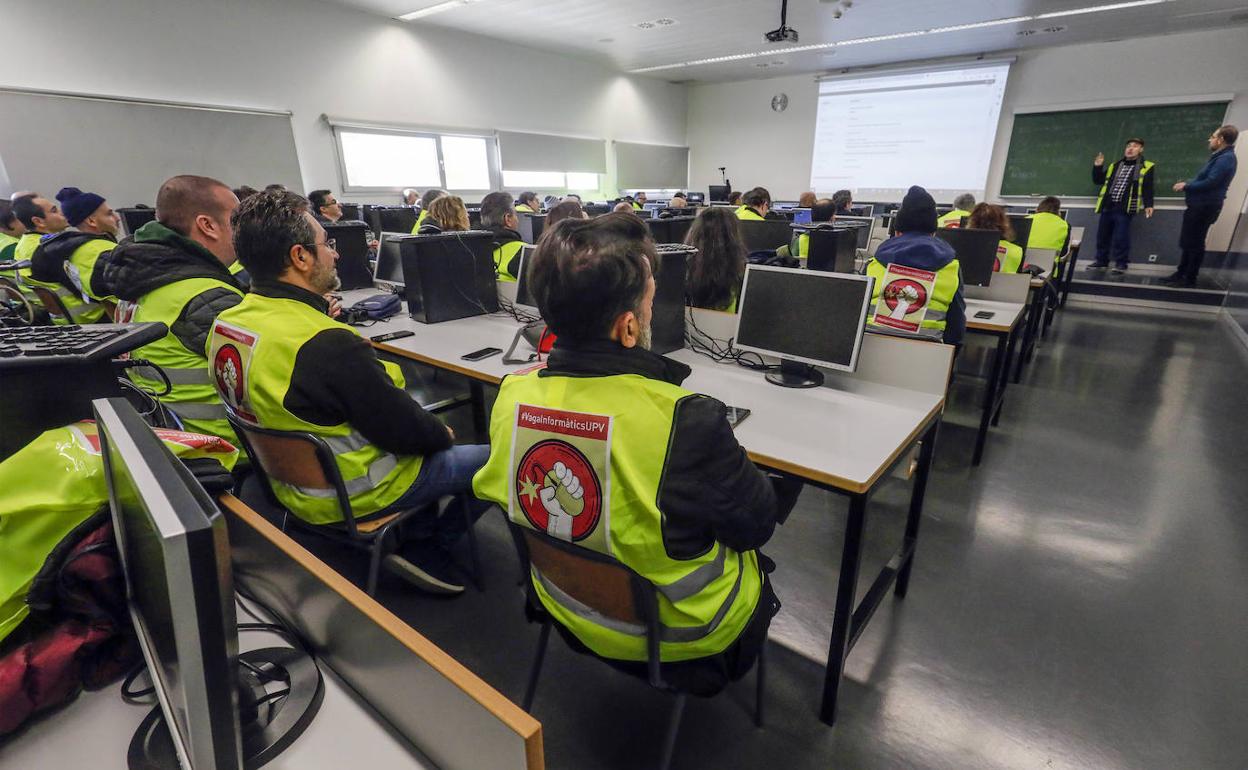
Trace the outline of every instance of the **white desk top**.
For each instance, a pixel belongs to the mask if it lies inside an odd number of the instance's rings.
[[[28,729],[0,747],[0,770],[27,770],[31,768],[92,768],[96,770],[128,770],[127,751],[132,735],[153,705],[126,704],[120,697],[120,682],[94,692],[84,692],[66,707],[35,719]],[[325,698],[310,725],[296,741],[265,766],[266,770],[309,770],[360,767],[407,768],[413,770],[433,770],[434,765],[418,757],[406,741],[392,732],[327,666],[321,665]],[[289,643],[273,633],[252,631],[239,634],[240,651],[272,646],[288,647]],[[238,622],[251,622],[240,610]]]
[[[932,417],[943,408],[943,396],[865,381],[835,372],[825,372],[828,387],[794,391],[767,383],[761,373],[730,364],[718,364],[685,348],[668,355],[694,369],[684,387],[712,396],[728,404],[749,409],[753,412],[736,430],[739,441],[759,464],[851,492],[867,491]],[[403,314],[363,331],[373,334],[410,328],[415,335],[378,345],[381,349],[486,382],[497,383],[506,374],[526,369],[531,364],[508,366],[499,354],[475,363],[460,359],[463,354],[487,346],[507,348],[519,324],[506,315],[482,316],[437,324],[421,324]],[[370,292],[347,292],[344,306]]]
[[[1018,303],[1012,303],[966,298],[966,317],[968,330],[1008,333],[1019,323],[1025,311],[1025,305]],[[986,311],[994,313],[993,318],[983,319],[974,318],[975,313]]]

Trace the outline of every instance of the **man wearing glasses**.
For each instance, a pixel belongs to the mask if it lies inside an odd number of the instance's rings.
[[[453,431],[408,396],[398,366],[378,360],[371,345],[355,329],[332,319],[326,295],[338,288],[337,255],[306,199],[283,190],[250,197],[232,217],[235,251],[252,278],[252,290],[241,303],[218,315],[207,344],[209,371],[221,399],[240,419],[268,429],[313,433],[330,445],[357,519],[366,520],[410,509],[423,509],[405,527],[400,553],[386,557],[385,567],[427,592],[456,595],[463,591],[448,550],[465,529],[465,519],[455,502],[440,518],[435,503],[443,496],[465,493],[470,513],[477,517],[489,506],[471,497],[471,478],[489,456],[488,446],[455,444]],[[337,500],[320,490],[275,483],[273,491],[291,513],[315,525],[342,521]]]

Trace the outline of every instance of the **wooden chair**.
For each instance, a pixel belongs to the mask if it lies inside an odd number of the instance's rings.
[[[676,696],[662,748],[659,770],[667,770],[670,766],[687,694],[663,680],[660,653],[660,627],[657,588],[653,583],[614,558],[566,542],[509,521],[508,525],[525,575],[527,600],[537,616],[543,619],[537,651],[530,673],[522,705],[527,712],[531,710],[554,619],[543,607],[528,576],[534,567],[546,582],[609,620],[644,628],[647,651],[647,681],[653,688]],[[755,725],[762,727],[765,684],[765,645],[757,658]]]
[[[328,444],[316,435],[306,432],[272,430],[245,423],[227,408],[227,418],[252,461],[252,467],[269,503],[283,512],[282,531],[289,526],[319,535],[369,553],[370,559],[365,591],[371,596],[375,594],[382,560],[394,547],[389,535],[423,508],[413,508],[360,521],[354,515],[345,484]],[[333,493],[343,517],[342,523],[312,524],[301,519],[277,499],[272,487],[274,481]],[[471,511],[463,495],[458,500],[465,517],[474,581],[481,588],[481,572]]]

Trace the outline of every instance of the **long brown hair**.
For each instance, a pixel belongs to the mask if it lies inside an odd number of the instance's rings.
[[[979,203],[970,214],[968,226],[973,229],[998,230],[1002,235],[1004,240],[1012,240],[1015,236],[1009,219],[1003,207],[986,203]]]
[[[729,307],[740,288],[745,273],[747,250],[740,232],[739,219],[731,209],[724,207],[710,207],[702,210],[695,219],[685,239],[686,244],[697,248],[698,252],[687,267],[686,294],[688,304],[695,307],[721,310]]]
[[[468,215],[462,199],[458,196],[445,195],[433,201],[428,208],[428,217],[433,218],[444,231],[466,231],[470,229],[470,224]]]

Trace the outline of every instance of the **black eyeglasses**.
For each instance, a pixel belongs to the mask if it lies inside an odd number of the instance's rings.
[[[296,244],[312,250],[315,250],[317,246],[322,245],[326,246],[329,249],[336,252],[336,239],[332,238],[324,240],[323,244],[314,243],[302,243]]]

